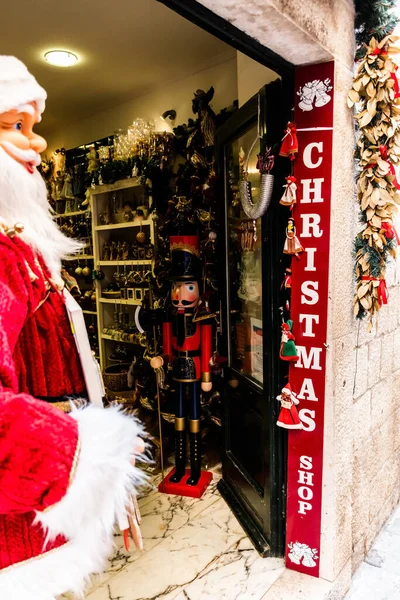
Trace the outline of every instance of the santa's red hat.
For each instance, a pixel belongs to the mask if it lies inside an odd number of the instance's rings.
[[[0,114],[16,109],[32,102],[36,103],[37,108],[39,115],[45,110],[45,103],[47,96],[46,92],[37,82],[33,75],[30,74],[26,66],[19,60],[16,57],[0,55]]]
[[[290,383],[287,383],[282,390],[281,393],[287,394],[291,395],[293,392],[292,393],[292,388]]]

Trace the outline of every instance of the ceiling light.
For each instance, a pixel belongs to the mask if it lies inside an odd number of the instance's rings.
[[[173,109],[172,109],[165,111],[161,116],[160,114],[160,118],[164,121],[168,118],[172,121],[174,121],[176,118],[176,111]]]
[[[61,67],[70,67],[75,65],[78,61],[78,57],[74,54],[68,51],[56,50],[47,52],[44,56],[46,61],[50,64],[54,66]]]

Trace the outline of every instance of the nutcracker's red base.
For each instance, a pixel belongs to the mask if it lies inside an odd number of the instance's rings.
[[[200,478],[196,486],[191,486],[186,484],[187,479],[190,477],[190,471],[188,468],[179,483],[174,483],[170,482],[170,478],[175,472],[175,468],[170,471],[170,472],[160,484],[158,488],[159,492],[176,495],[195,498],[201,498],[209,485],[213,478],[213,473],[206,471],[202,471]]]

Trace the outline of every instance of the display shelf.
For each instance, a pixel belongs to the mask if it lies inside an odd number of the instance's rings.
[[[83,314],[92,315],[96,315],[97,317],[97,313],[96,311],[86,310],[82,310]]]
[[[76,255],[62,260],[71,261],[82,260],[86,259],[89,260],[94,259],[94,256],[92,255]]]
[[[92,211],[89,209],[85,209],[87,210],[83,210],[65,213],[56,213],[54,216],[55,218],[66,217],[82,215]]]
[[[96,186],[95,188],[91,190],[91,194],[94,195],[104,194],[113,191],[117,191],[123,189],[127,189],[133,187],[144,187],[141,182],[140,177],[134,177],[127,179],[118,181],[112,184],[105,184],[100,186]]]
[[[156,221],[151,217],[120,223],[114,223],[106,225],[101,225],[101,216],[110,204],[113,192],[123,191],[121,195],[130,201],[130,196],[134,196],[135,206],[143,202],[143,187],[139,178],[130,178],[108,185],[102,185],[90,190],[91,194],[93,249],[95,268],[103,270],[105,276],[103,280],[94,280],[96,292],[97,327],[99,343],[100,363],[103,370],[108,364],[109,345],[111,341],[140,346],[138,342],[121,339],[121,333],[114,332],[110,335],[104,333],[110,320],[110,313],[115,309],[127,311],[130,305],[130,313],[143,303],[139,300],[131,298],[106,298],[102,296],[103,291],[113,280],[113,272],[124,267],[124,271],[128,272],[140,268],[153,271],[154,259],[102,260],[102,249],[107,239],[132,242],[141,228],[146,232],[146,237],[151,244],[155,244]],[[137,287],[132,283],[132,288]]]
[[[130,300],[119,298],[104,298],[103,297],[99,298],[99,303],[109,304],[113,304],[117,303],[119,304],[126,305],[141,306],[142,302],[142,301],[138,300],[134,300],[128,299]]]
[[[101,338],[105,340],[109,340],[121,343],[125,343],[139,346],[143,345],[136,340],[130,340],[122,339],[120,332],[116,332],[116,334],[112,335],[101,333]]]
[[[149,226],[152,224],[152,220],[147,219],[137,222],[133,221],[129,221],[121,223],[112,224],[104,225],[98,225],[94,227],[95,231],[105,231],[119,229],[129,228],[134,227]]]
[[[115,266],[113,267],[128,265],[149,265],[153,264],[153,260],[151,259],[137,259],[139,260],[135,260],[105,261],[98,261],[98,265],[101,266]]]

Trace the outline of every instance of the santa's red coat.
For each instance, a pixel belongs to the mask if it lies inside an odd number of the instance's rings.
[[[140,430],[139,423],[113,410],[106,411],[92,407],[66,415],[50,404],[61,397],[82,395],[85,391],[84,379],[61,292],[49,284],[49,275],[44,264],[18,236],[9,237],[0,229],[0,598],[10,600],[50,600],[69,590],[81,592],[90,571],[100,571],[111,546],[113,525],[116,512],[123,510],[132,482],[140,480],[140,474],[131,464],[135,439]]]

